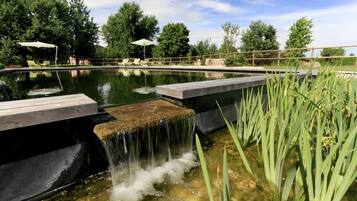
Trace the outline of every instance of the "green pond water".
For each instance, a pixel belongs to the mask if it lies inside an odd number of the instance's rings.
[[[97,101],[99,106],[119,105],[138,102],[146,100],[157,98],[154,87],[158,85],[179,83],[199,81],[236,77],[249,76],[248,74],[241,74],[223,73],[215,72],[211,73],[207,72],[200,73],[190,72],[165,72],[153,71],[131,70],[99,70],[95,71],[83,70],[59,71],[59,81],[55,72],[33,72],[13,73],[0,75],[0,101],[5,101],[38,97],[64,95],[68,94],[83,93]],[[63,86],[63,92],[60,87],[60,81]]]
[[[221,174],[223,152],[226,147],[228,154],[228,170],[231,188],[232,197],[232,201],[269,201],[272,197],[272,193],[267,186],[265,179],[263,167],[259,162],[257,158],[257,151],[253,148],[246,150],[247,156],[251,162],[253,170],[257,176],[254,180],[246,172],[233,143],[227,129],[223,129],[205,137],[201,137],[201,142],[203,146],[206,160],[211,177],[212,186],[216,189],[218,188],[217,174]],[[168,180],[155,186],[157,191],[156,195],[145,196],[142,201],[208,201],[207,194],[200,167],[197,166],[188,172],[180,182],[173,183]],[[61,201],[68,201],[72,200],[85,201],[104,201],[111,200],[112,188],[112,184],[109,173],[104,172],[84,180],[73,186],[54,195],[46,200]],[[353,201],[357,200],[357,192],[356,187],[352,187],[343,200],[344,201]],[[217,190],[213,192],[217,196]]]

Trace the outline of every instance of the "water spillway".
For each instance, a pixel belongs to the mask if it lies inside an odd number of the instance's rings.
[[[155,185],[168,180],[172,182],[180,182],[185,172],[189,171],[192,167],[196,165],[194,154],[192,152],[192,145],[194,129],[194,112],[189,109],[177,106],[168,102],[161,100],[157,100],[136,104],[128,105],[106,109],[106,112],[112,116],[115,120],[100,124],[95,127],[94,131],[101,141],[106,152],[113,185],[112,200],[135,201],[142,199],[145,195],[157,195],[161,193],[155,189]]]

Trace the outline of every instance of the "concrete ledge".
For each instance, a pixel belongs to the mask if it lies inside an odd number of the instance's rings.
[[[185,99],[215,94],[228,92],[246,88],[258,86],[265,85],[266,79],[275,75],[260,75],[258,76],[245,77],[215,80],[205,81],[184,83],[176,84],[165,85],[161,85],[156,87],[156,93],[163,96],[168,97],[179,99]],[[298,76],[303,76],[308,75],[305,73],[299,73]],[[283,74],[278,76],[284,77],[285,75]]]
[[[75,118],[92,115],[97,113],[97,103],[88,97],[83,94],[76,94],[72,95],[58,96],[53,97],[39,98],[23,100],[11,101],[0,102],[0,131],[35,125],[58,121]]]
[[[172,97],[178,99],[185,99],[202,96],[233,91],[245,88],[263,85],[265,84],[266,76],[262,75],[263,76],[257,76],[237,78],[226,79],[220,80],[216,80],[196,82],[178,84],[164,85],[157,86],[156,89],[158,94],[163,96]]]

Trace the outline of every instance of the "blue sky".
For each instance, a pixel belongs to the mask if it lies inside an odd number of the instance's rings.
[[[299,18],[305,16],[312,19],[314,23],[313,32],[314,41],[310,46],[349,45],[353,44],[357,45],[357,1],[347,0],[252,0],[135,0],[142,8],[145,14],[154,15],[158,18],[160,29],[168,22],[184,22],[190,31],[190,43],[194,43],[198,40],[211,38],[210,39],[219,45],[223,38],[223,32],[220,26],[225,22],[231,22],[239,25],[242,30],[246,29],[250,21],[259,19],[276,27],[278,31],[278,40],[282,47],[284,46],[291,24]],[[94,19],[100,26],[104,24],[109,16],[116,13],[125,0],[83,0],[89,8]],[[104,44],[103,40],[100,44]]]

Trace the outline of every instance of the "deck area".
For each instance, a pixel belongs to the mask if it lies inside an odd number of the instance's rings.
[[[23,100],[0,102],[0,131],[41,124],[64,120],[86,116],[92,115],[97,113],[97,103],[93,100],[83,94],[75,94],[73,95],[67,95],[51,97],[29,99]]]

